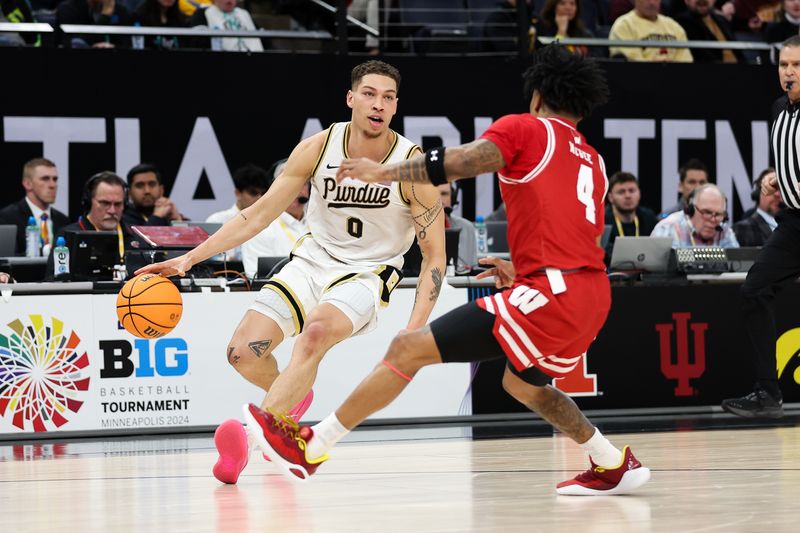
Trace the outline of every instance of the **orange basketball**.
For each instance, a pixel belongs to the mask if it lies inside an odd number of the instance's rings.
[[[168,333],[177,326],[182,314],[182,300],[179,290],[168,278],[155,274],[145,274],[133,278],[126,282],[118,294],[116,307],[119,321],[128,332],[137,337],[144,338],[158,338]]]

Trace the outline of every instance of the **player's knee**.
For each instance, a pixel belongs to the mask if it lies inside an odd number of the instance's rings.
[[[331,328],[323,321],[312,321],[305,324],[302,334],[298,339],[297,347],[301,348],[293,353],[293,359],[297,357],[319,359],[323,356],[330,344],[331,332]]]
[[[228,364],[239,370],[243,365],[247,365],[248,362],[246,353],[240,348],[242,347],[235,343],[231,343],[227,348],[226,353]]]
[[[504,375],[502,382],[503,387],[506,392],[515,399],[526,406],[535,405],[541,402],[547,394],[546,387],[540,387],[527,383],[512,373],[507,371]]]
[[[392,341],[388,351],[384,359],[395,367],[411,377],[420,369],[425,366],[434,362],[432,358],[419,349],[419,344],[417,341],[417,332],[398,334]]]

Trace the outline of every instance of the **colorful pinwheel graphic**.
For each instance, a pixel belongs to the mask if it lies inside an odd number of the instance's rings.
[[[87,352],[80,350],[80,339],[75,332],[64,328],[64,322],[54,317],[49,317],[49,322],[41,315],[29,315],[26,319],[17,319],[7,325],[13,333],[6,335],[0,332],[0,417],[9,417],[13,425],[21,430],[48,431],[61,427],[69,421],[70,413],[77,413],[83,404],[90,380],[85,371],[89,363]]]

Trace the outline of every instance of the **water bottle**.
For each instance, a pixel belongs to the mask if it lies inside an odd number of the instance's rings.
[[[131,40],[133,49],[140,50],[144,49],[144,35],[132,35]],[[141,27],[141,23],[137,21],[132,25],[137,28]]]
[[[222,51],[223,49],[222,39],[218,37],[215,37],[211,39],[211,47],[212,51]],[[212,29],[217,31],[222,29],[215,25]]]
[[[34,216],[30,216],[28,222],[26,229],[26,257],[40,257],[41,251],[40,244],[41,246],[41,232]]]
[[[476,232],[477,244],[477,252],[480,254],[488,254],[487,231],[483,216],[478,215],[474,224]]]
[[[56,245],[53,250],[54,272],[57,279],[65,277],[69,275],[70,271],[69,267],[70,263],[69,250],[66,246],[65,240],[63,236],[59,236],[56,241]]]

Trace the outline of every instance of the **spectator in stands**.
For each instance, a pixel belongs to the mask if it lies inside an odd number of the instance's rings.
[[[452,183],[439,185],[438,188],[441,194],[441,200],[443,208],[445,212],[445,228],[450,228],[459,230],[459,243],[457,256],[457,263],[455,266],[456,273],[461,274],[469,273],[473,267],[477,265],[477,241],[475,227],[470,221],[453,213],[453,208],[457,203],[457,199],[454,203],[454,198],[457,198],[457,191]]]
[[[179,8],[177,0],[144,0],[137,9],[134,16],[134,20],[144,27],[187,27],[188,19]],[[145,47],[149,49],[178,49],[180,44],[178,36],[160,36],[146,35],[145,40]]]
[[[675,212],[658,222],[651,234],[652,237],[669,237],[673,239],[673,248],[701,246],[720,246],[725,248],[740,247],[732,228],[727,226],[727,201],[723,192],[715,184],[705,184],[694,190],[688,198],[686,207],[683,211]]]
[[[680,197],[678,203],[663,210],[658,216],[663,219],[672,213],[683,210],[686,206],[686,200],[694,189],[709,182],[707,166],[699,159],[693,158],[685,163],[679,170],[679,185],[678,190]]]
[[[612,230],[606,248],[606,253],[610,257],[616,237],[621,236],[649,236],[656,225],[657,218],[653,210],[640,205],[641,193],[637,179],[631,172],[619,171],[612,175],[609,181],[608,197],[608,203],[605,210],[605,218],[606,224],[612,224]]]
[[[235,202],[233,206],[225,210],[216,212],[207,217],[206,222],[223,224],[236,216],[239,212],[255,203],[268,189],[271,179],[271,174],[259,166],[249,164],[235,170],[233,176]],[[241,247],[227,251],[228,259],[241,260]],[[278,162],[272,166],[273,172],[278,166]]]
[[[121,4],[113,0],[65,0],[58,5],[56,12],[56,22],[59,26],[64,24],[130,26],[132,22],[131,13]],[[61,45],[70,45],[74,47],[81,47],[106,48],[121,47],[126,48],[130,47],[130,36],[84,35],[79,37],[69,36],[59,32],[57,38]],[[72,39],[69,43],[64,39]]]
[[[714,10],[714,0],[685,0],[687,10],[676,16],[675,20],[683,27],[689,40],[704,41],[717,41],[721,42],[736,41],[728,21]],[[744,63],[744,59],[740,51],[736,50],[695,49],[691,52],[696,63]],[[789,0],[797,2],[800,6],[800,0]]]
[[[752,199],[758,203],[753,214],[734,224],[733,228],[740,246],[762,246],[770,236],[777,226],[776,216],[781,209],[781,198],[780,191],[776,190],[769,194],[763,194],[761,184],[764,179],[770,180],[775,178],[775,169],[769,168],[761,172],[754,182],[754,187],[752,193]]]
[[[27,0],[2,0],[0,3],[0,22],[17,23],[28,23],[37,22],[30,5]],[[13,46],[36,45],[40,44],[40,35],[33,33],[5,33],[0,33],[0,46]]]
[[[309,231],[305,216],[305,208],[310,196],[310,182],[307,182],[296,198],[283,213],[278,216],[270,225],[241,246],[242,261],[246,275],[252,278],[257,274],[258,257],[288,257],[298,240]],[[273,165],[272,170],[272,182],[280,177],[286,163],[286,158]]]
[[[17,235],[15,249],[15,255],[25,255],[26,237],[26,230],[30,216],[34,216],[39,228],[42,245],[52,245],[53,241],[52,236],[69,223],[68,216],[52,207],[56,200],[57,192],[58,171],[54,163],[48,159],[36,158],[25,163],[22,175],[22,185],[25,190],[25,197],[18,201],[7,206],[0,211],[0,224],[11,224],[17,226]]]
[[[592,37],[591,33],[585,28],[581,15],[581,5],[579,0],[545,0],[545,1],[536,24],[537,36],[544,36],[564,38],[569,37]],[[587,56],[589,50],[586,46],[568,46],[568,50]]]
[[[6,272],[0,272],[0,284],[4,284],[13,283],[14,281],[10,274]]]
[[[730,20],[735,31],[755,33],[760,33],[765,23],[770,23],[775,21],[779,6],[779,0],[733,0],[724,4],[721,9],[723,15]]]
[[[365,23],[369,26],[375,29],[379,29],[380,0],[348,0],[348,4],[347,13],[352,17]],[[367,34],[365,44],[367,52],[371,55],[378,55],[380,51],[378,38],[370,34]]]
[[[198,9],[189,21],[189,26],[203,26],[213,29],[234,31],[239,30],[255,30],[256,27],[249,12],[236,6],[237,0],[214,0],[214,4],[202,10]],[[220,39],[220,49],[224,51],[257,52],[263,51],[263,46],[260,38],[230,37]],[[214,38],[210,48],[216,49]]]
[[[176,206],[164,194],[164,188],[160,173],[155,166],[148,164],[139,164],[131,169],[127,175],[128,191],[128,202],[125,208],[123,219],[128,226],[146,225],[151,226],[163,226],[170,225],[171,221],[183,219]]]
[[[783,0],[781,10],[778,14],[776,21],[771,23],[766,26],[764,34],[766,43],[781,43],[790,37],[800,34],[800,0]]]
[[[491,52],[515,52],[519,49],[518,38],[519,34],[517,8],[517,0],[505,0],[498,3],[498,9],[488,15],[483,24],[483,36],[484,50]],[[529,0],[522,6],[528,13],[525,18],[531,21],[529,36],[531,40],[528,46],[532,47],[535,30],[532,19],[533,15]]]
[[[614,23],[610,31],[609,39],[616,40],[648,40],[671,41],[687,41],[686,33],[683,28],[671,18],[660,14],[660,0],[635,0],[634,10],[619,17]],[[609,51],[611,57],[622,56],[631,61],[686,62],[693,62],[693,57],[689,49],[683,48],[669,48],[611,47]]]

